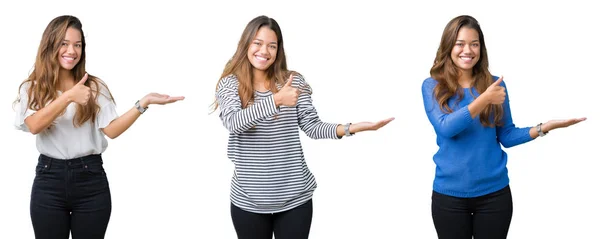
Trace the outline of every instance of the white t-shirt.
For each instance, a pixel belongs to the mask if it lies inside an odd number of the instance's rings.
[[[107,126],[110,122],[118,117],[115,104],[109,97],[108,90],[100,84],[101,90],[97,100],[100,110],[93,125],[90,120],[76,128],[73,123],[73,119],[75,115],[77,103],[72,103],[67,106],[66,112],[55,119],[52,126],[36,135],[36,146],[39,153],[58,159],[70,159],[89,155],[102,153],[106,150],[108,143],[101,129]],[[36,112],[27,107],[28,97],[27,93],[30,83],[25,83],[20,90],[20,99],[16,110],[15,127],[19,130],[30,132],[25,123],[25,119]]]

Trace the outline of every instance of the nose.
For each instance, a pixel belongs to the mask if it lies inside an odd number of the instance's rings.
[[[70,54],[75,52],[74,47],[73,45],[68,45],[67,49],[67,53],[69,53]]]
[[[263,44],[260,49],[260,53],[263,54],[268,54],[267,44]]]
[[[473,52],[471,51],[471,47],[468,43],[463,49],[463,52],[465,53],[469,53]]]

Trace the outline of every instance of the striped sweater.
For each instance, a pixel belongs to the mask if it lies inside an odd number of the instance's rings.
[[[230,131],[227,150],[228,158],[236,165],[232,179],[230,197],[232,204],[246,211],[257,213],[275,213],[289,210],[310,200],[317,185],[314,177],[308,168],[304,157],[300,137],[299,128],[311,139],[339,139],[336,133],[337,124],[322,122],[318,116],[315,108],[312,104],[310,88],[302,76],[298,74],[293,79],[292,86],[306,90],[300,94],[296,107],[276,106],[272,92],[255,92],[255,101],[243,110],[238,92],[238,81],[235,75],[226,76],[219,82],[216,93],[216,98],[220,108],[220,117],[225,127]]]

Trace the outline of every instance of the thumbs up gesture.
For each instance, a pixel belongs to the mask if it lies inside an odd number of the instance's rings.
[[[78,104],[83,105],[85,106],[88,102],[91,95],[91,91],[90,87],[86,86],[85,83],[86,82],[88,78],[88,74],[86,73],[80,81],[74,86],[69,90],[65,93],[69,94],[69,100]]]
[[[296,106],[300,92],[300,90],[292,86],[293,76],[293,74],[291,74],[288,80],[285,84],[274,96],[275,104],[278,106],[285,106],[292,107]]]
[[[501,77],[488,87],[484,93],[481,95],[485,95],[489,104],[503,104],[506,96],[505,87],[500,86],[500,84],[503,80],[503,76],[501,76]]]

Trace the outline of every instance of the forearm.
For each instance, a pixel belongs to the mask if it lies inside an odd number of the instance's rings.
[[[336,134],[338,138],[344,137],[345,133],[344,127],[346,126],[339,124],[341,125],[337,125],[336,130]],[[352,125],[350,125],[350,129],[353,129]],[[352,133],[355,133],[351,131],[349,131]]]
[[[113,139],[119,136],[124,132],[138,119],[141,114],[140,111],[134,107],[113,121],[106,127],[102,129],[105,135],[112,139]]]
[[[244,109],[240,109],[237,107],[232,107],[225,105],[222,110],[223,114],[221,118],[225,127],[231,132],[236,134],[240,134],[254,126],[256,122],[260,120],[276,114],[279,111],[277,106],[274,101],[274,97],[268,97],[255,103]]]
[[[32,134],[37,134],[41,132],[50,126],[55,119],[61,114],[71,102],[67,94],[63,94],[46,106],[25,119],[25,123],[29,129]]]

